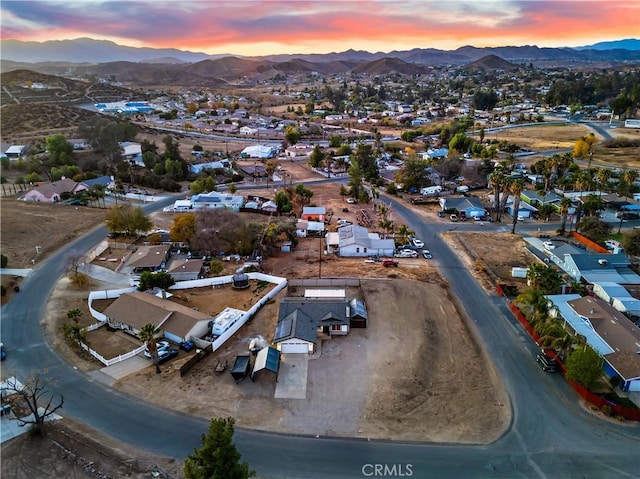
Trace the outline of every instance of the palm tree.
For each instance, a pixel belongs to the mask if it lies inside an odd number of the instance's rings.
[[[632,192],[633,192],[633,188],[634,184],[638,177],[638,171],[636,170],[631,169],[626,171],[625,170],[623,177],[628,186],[627,190],[625,191]],[[625,200],[627,196],[625,194]]]
[[[496,213],[496,220],[499,221],[500,217],[499,213],[500,199],[500,194],[504,183],[506,178],[504,171],[502,167],[497,167],[491,175],[489,179],[489,183],[492,188],[494,196],[494,209]]]
[[[403,245],[407,244],[408,240],[408,236],[412,236],[416,233],[412,231],[406,226],[408,225],[402,224],[404,225],[399,226],[397,230],[396,239],[400,241],[398,242],[402,245]]]
[[[572,204],[571,199],[567,197],[563,197],[560,202],[559,205],[561,217],[561,225],[560,230],[564,232],[566,228],[566,223],[567,219],[568,211]]]
[[[609,169],[605,168],[599,168],[596,174],[596,177],[601,189],[606,190],[610,189],[609,188],[609,180],[611,177],[611,172]]]
[[[518,216],[520,201],[521,200],[520,196],[525,187],[523,179],[517,179],[510,182],[510,193],[514,196],[513,209],[512,213],[513,217],[512,229],[511,233],[514,235]]]
[[[156,327],[153,323],[148,323],[143,325],[138,334],[139,339],[146,343],[148,348],[151,355],[152,360],[156,368],[156,374],[159,374],[161,371],[159,367],[159,360],[157,348],[157,340],[156,336],[160,333],[160,329]]]

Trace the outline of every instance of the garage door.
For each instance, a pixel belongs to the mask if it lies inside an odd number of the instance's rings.
[[[308,353],[309,349],[308,343],[281,343],[281,352],[284,354],[290,354],[297,353],[304,354]]]

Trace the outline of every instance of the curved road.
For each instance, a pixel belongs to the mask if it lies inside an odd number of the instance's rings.
[[[534,359],[535,346],[516,323],[501,300],[484,292],[459,260],[438,237],[437,232],[450,225],[424,223],[403,203],[391,198],[395,209],[428,245],[454,293],[471,319],[471,331],[479,337],[479,344],[489,352],[509,394],[513,415],[512,424],[500,439],[489,445],[448,445],[291,436],[237,429],[235,440],[243,456],[262,478],[340,478],[371,477],[377,463],[386,466],[389,477],[431,477],[489,478],[538,477],[638,477],[640,470],[640,435],[638,425],[605,422],[582,410],[577,397],[559,375],[542,373]],[[45,367],[53,380],[53,388],[65,396],[63,413],[133,445],[182,460],[200,445],[200,435],[207,430],[208,421],[155,407],[106,387],[66,363],[47,345],[39,320],[55,282],[63,272],[66,255],[73,251],[85,252],[105,236],[105,228],[99,227],[50,257],[25,280],[22,290],[1,312],[2,338],[9,352],[3,371],[13,370],[20,376]],[[173,197],[146,207],[147,212],[171,204]]]

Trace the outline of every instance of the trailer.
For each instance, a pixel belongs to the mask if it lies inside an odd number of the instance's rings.
[[[251,366],[250,355],[238,355],[230,372],[236,383],[241,382],[250,372]]]

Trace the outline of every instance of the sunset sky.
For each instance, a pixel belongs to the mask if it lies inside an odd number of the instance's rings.
[[[34,41],[72,39],[82,37],[110,40],[123,45],[139,47],[172,48],[215,54],[227,53],[250,56],[283,53],[317,53],[340,52],[349,49],[386,52],[416,48],[454,49],[466,45],[478,46],[537,45],[541,47],[581,46],[598,42],[638,37],[640,33],[640,0],[498,0],[476,1],[452,0],[328,0],[314,1],[244,0],[226,1],[210,0],[190,1],[186,0],[112,1],[85,0],[41,1],[2,1],[0,5],[1,38]]]

